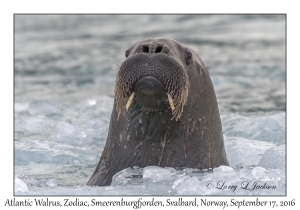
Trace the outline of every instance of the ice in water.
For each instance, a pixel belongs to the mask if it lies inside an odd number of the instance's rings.
[[[72,125],[66,122],[59,122],[57,125],[57,132],[53,140],[61,143],[70,144],[76,144],[76,142],[74,138],[74,133],[76,129],[75,126]]]
[[[104,136],[106,136],[107,128],[108,128],[107,124],[102,121],[104,120],[99,120],[95,119],[97,120],[91,120],[87,122],[80,125],[73,125],[67,122],[59,122],[57,125],[57,132],[55,136],[53,136],[52,140],[56,142],[73,145],[79,146],[88,145],[94,145],[92,144],[99,145],[104,144],[104,141],[101,141],[100,137],[104,140]]]
[[[51,179],[47,181],[46,184],[50,187],[57,186],[57,180],[55,179]]]
[[[171,180],[171,178],[172,174],[170,170],[166,169],[156,166],[148,166],[144,168],[143,173],[143,179],[148,179],[154,181],[152,182],[166,181]]]
[[[94,99],[88,99],[87,101],[89,105],[93,106],[97,104],[97,101]]]
[[[278,114],[273,114],[269,116],[253,117],[247,117],[236,114],[225,114],[221,116],[222,120],[224,135],[228,136],[238,136],[247,139],[259,140],[269,142],[278,143],[282,144],[285,143],[285,113],[276,113]]]
[[[29,103],[15,103],[14,110],[16,112],[23,112],[27,111],[28,107],[29,107]]]
[[[111,186],[123,186],[131,184],[138,184],[142,183],[143,173],[143,169],[138,167],[134,167],[131,169],[132,168],[127,168],[117,173],[113,176]]]
[[[259,166],[267,168],[285,168],[285,145],[283,145],[279,146],[273,147],[267,150],[262,157],[259,163]]]
[[[27,165],[32,162],[39,163],[64,164],[73,165],[91,164],[97,161],[99,156],[88,148],[84,147],[80,147],[48,141],[40,141],[27,140],[25,141],[15,141],[15,165]]]
[[[27,192],[28,192],[28,188],[26,184],[20,179],[19,178],[15,178],[15,193],[20,192],[24,193]]]
[[[213,171],[214,175],[219,176],[223,175],[224,174],[229,175],[227,176],[231,176],[235,175],[235,171],[233,170],[234,169],[228,166],[222,165],[218,167],[213,169]]]
[[[26,118],[28,119],[17,119],[15,123],[15,131],[19,132],[28,133],[32,133],[30,134],[36,133],[40,133],[45,131],[49,129],[51,129],[52,126],[50,121],[46,116],[42,115],[37,115],[37,116]]]
[[[253,176],[257,179],[261,179],[265,177],[267,172],[266,169],[265,169],[261,167],[257,167],[253,168],[251,173],[252,173]]]
[[[53,104],[49,102],[43,101],[35,101],[31,102],[28,108],[28,112],[32,115],[42,114],[45,115],[49,115],[56,114],[58,111],[57,107]]]
[[[201,183],[197,177],[195,176],[194,177],[190,177],[178,178],[180,179],[175,181],[177,182],[172,186],[174,190],[175,188],[177,192],[179,195],[194,195],[199,193],[203,193],[201,187]],[[179,182],[181,182],[181,184],[176,184]]]
[[[63,110],[62,115],[54,118],[46,112],[34,115],[17,115],[15,130],[20,133],[20,139],[15,140],[15,157],[16,171],[22,171],[28,175],[17,175],[16,183],[31,183],[25,187],[15,193],[28,195],[37,194],[96,195],[214,195],[260,195],[264,194],[273,195],[283,195],[285,191],[285,145],[277,146],[273,142],[255,140],[239,137],[230,137],[224,136],[224,142],[230,166],[221,166],[210,170],[165,168],[154,166],[142,168],[135,167],[122,170],[113,177],[111,187],[89,187],[85,185],[97,164],[104,145],[108,129],[109,119],[108,107],[112,107],[112,99],[108,97],[103,97],[98,99],[89,99],[74,105],[54,105],[59,110]],[[272,184],[278,186],[274,191],[266,190],[243,190],[239,187],[243,181],[249,182],[249,186],[255,182]],[[25,134],[34,138],[34,133],[47,133],[52,134],[43,141],[28,138],[24,139]],[[230,186],[239,186],[234,191]],[[25,108],[20,108],[24,114]]]
[[[239,166],[247,167],[253,165],[257,165],[259,162],[262,156],[266,150],[274,146],[274,144],[273,143],[254,140],[251,140],[239,137],[228,137],[224,136],[225,142],[224,141],[225,145],[226,152],[230,166],[234,168],[234,167]]]

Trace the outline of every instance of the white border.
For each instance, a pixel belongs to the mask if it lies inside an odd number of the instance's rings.
[[[1,16],[0,20],[1,30],[1,72],[1,86],[0,90],[1,102],[1,130],[2,130],[0,151],[1,157],[1,187],[0,206],[4,206],[6,198],[13,198],[13,155],[13,87],[13,14],[16,13],[127,13],[287,13],[287,128],[287,158],[288,162],[287,175],[287,197],[260,197],[261,200],[275,200],[278,202],[281,200],[289,200],[298,197],[299,183],[296,177],[300,175],[299,166],[299,128],[300,106],[299,101],[300,97],[299,66],[299,19],[299,5],[294,1],[250,1],[214,1],[161,1],[156,0],[144,1],[105,1],[103,2],[94,0],[90,1],[63,1],[59,0],[45,1],[30,0],[24,1],[12,1],[4,0],[1,4]],[[226,200],[230,201],[231,197],[205,197],[214,200]],[[167,197],[158,197],[155,199],[164,201]],[[120,198],[107,197],[106,200],[115,200]],[[245,197],[248,200],[254,200],[254,197]],[[81,200],[89,200],[92,198],[84,197]],[[242,200],[244,197],[236,197],[234,198]],[[61,201],[64,197],[58,197]],[[272,207],[264,207],[270,209]],[[203,207],[200,209],[207,209]]]

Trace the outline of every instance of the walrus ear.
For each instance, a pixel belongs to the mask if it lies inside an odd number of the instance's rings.
[[[185,60],[187,65],[190,65],[192,62],[192,53],[187,49],[185,52]]]
[[[125,57],[127,58],[130,52],[131,51],[127,50],[125,52]]]

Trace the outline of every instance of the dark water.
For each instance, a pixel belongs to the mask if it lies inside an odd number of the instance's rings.
[[[74,102],[90,96],[101,95],[113,96],[113,88],[116,71],[124,58],[125,50],[138,40],[147,37],[164,36],[172,38],[187,45],[196,51],[203,60],[209,71],[214,83],[221,112],[227,111],[242,112],[256,112],[285,111],[285,15],[280,15],[28,15],[15,15],[15,102],[26,102],[34,100],[46,100],[58,102]]]
[[[231,167],[218,169],[212,174],[207,174],[197,178],[214,180],[223,175],[227,177],[228,172],[233,174],[232,182],[240,181],[242,176],[252,180],[276,180],[277,191],[249,192],[241,191],[234,194],[264,194],[281,195],[285,193],[285,111],[286,107],[285,94],[286,69],[285,46],[285,15],[279,15],[15,15],[15,66],[14,71],[15,97],[15,176],[24,181],[28,187],[26,191],[18,180],[16,186],[21,186],[21,194],[125,194],[185,194],[189,192],[197,194],[222,194],[222,192],[208,192],[202,182],[187,175],[182,178],[184,173],[171,171],[162,171],[162,179],[167,177],[168,182],[149,183],[141,178],[136,184],[132,179],[124,188],[124,177],[137,172],[128,170],[119,173],[112,187],[91,189],[85,186],[97,164],[105,143],[113,101],[115,76],[119,66],[125,58],[125,51],[134,43],[142,38],[163,36],[172,38],[192,48],[202,59],[209,71],[216,93],[221,116],[226,151]],[[233,171],[238,166],[244,166],[243,170]],[[277,169],[265,167],[273,165]],[[273,149],[277,144],[282,146]],[[139,168],[138,173],[144,173]]]

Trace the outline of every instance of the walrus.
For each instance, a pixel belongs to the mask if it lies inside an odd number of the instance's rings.
[[[216,96],[209,74],[203,62],[193,50],[182,44],[172,39],[163,37],[148,38],[138,41],[125,52],[125,58],[116,75],[115,90],[115,97],[106,144],[97,166],[87,185],[106,186],[111,184],[113,175],[126,168],[135,166],[142,167],[150,166],[171,167],[175,168],[180,167],[203,169],[213,168],[222,165],[229,165],[225,151],[220,116]]]

